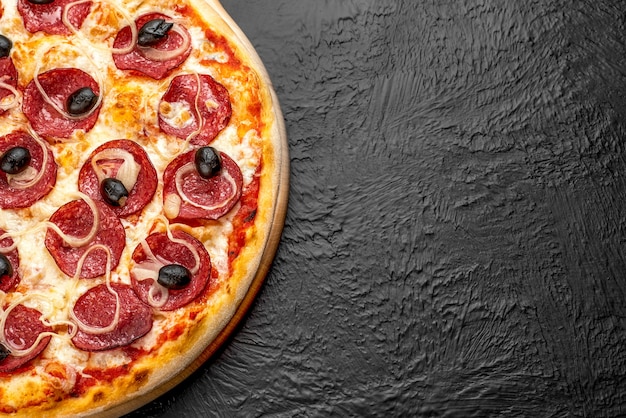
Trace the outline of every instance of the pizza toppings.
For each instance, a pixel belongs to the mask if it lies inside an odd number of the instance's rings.
[[[14,289],[20,281],[20,276],[18,271],[19,263],[19,254],[16,246],[12,238],[4,230],[0,229],[0,291],[4,292],[8,292]]]
[[[198,297],[206,287],[210,279],[211,265],[210,257],[203,244],[192,236],[180,230],[154,233],[147,237],[145,241],[134,250],[132,257],[136,264],[131,271],[131,278],[133,287],[141,300],[150,305],[166,311],[177,309],[189,303]]]
[[[9,209],[28,207],[46,195],[52,189],[56,182],[57,166],[51,150],[42,140],[35,135],[32,136],[22,131],[16,131],[0,138],[0,152],[2,156],[0,164],[0,208]],[[18,149],[26,149],[31,158],[27,161],[13,158],[18,154],[24,154]]]
[[[101,184],[101,194],[105,202],[112,206],[119,207],[124,206],[126,201],[128,197],[128,192],[126,188],[123,183],[119,180],[115,178],[105,178]]]
[[[88,351],[101,351],[129,345],[134,341],[149,332],[153,325],[152,309],[141,301],[130,286],[122,283],[105,283],[92,288],[79,297],[74,306],[71,313],[73,319],[77,322],[78,330],[72,341],[77,348]]]
[[[141,211],[152,199],[156,190],[158,182],[156,171],[144,149],[134,141],[123,139],[106,142],[95,149],[86,161],[79,173],[79,190],[94,199],[107,203],[117,216],[124,217]]]
[[[19,103],[18,99],[19,95],[17,88],[17,83],[18,75],[14,64],[10,56],[10,50],[12,47],[12,42],[7,38],[1,35],[0,36],[0,52],[2,53],[0,59],[0,114],[3,114],[7,110],[16,107]]]
[[[101,106],[100,89],[98,83],[88,73],[76,68],[57,68],[36,75],[26,87],[24,93],[23,111],[33,128],[38,134],[62,138],[69,138],[75,130],[89,131],[96,123]],[[88,87],[98,97],[95,102],[86,112],[75,115],[67,107],[74,101],[69,98],[80,90]],[[90,102],[85,102],[81,106],[86,106]]]
[[[174,159],[166,168],[163,175],[164,187],[163,195],[164,201],[164,213],[168,219],[190,220],[197,219],[217,219],[230,211],[240,198],[242,192],[243,178],[238,165],[226,154],[220,151],[221,168],[219,172],[208,178],[202,177],[195,166],[195,151],[190,151]]]
[[[9,57],[10,51],[11,50],[13,45],[11,40],[5,36],[0,34],[0,58],[2,58]]]
[[[6,256],[0,253],[0,285],[9,279],[10,279],[13,274],[13,270],[12,266],[10,262]]]
[[[196,150],[194,161],[195,163],[196,169],[201,177],[207,179],[217,175],[221,169],[221,159],[219,153],[212,147],[206,146],[208,147],[202,147]]]
[[[9,350],[1,344],[0,345],[0,362],[6,358],[11,354]]]
[[[0,312],[0,342],[5,350],[10,353],[5,358],[0,361],[0,372],[4,373],[13,371],[23,366],[31,360],[38,356],[47,346],[51,338],[50,334],[53,330],[41,321],[41,313],[35,309],[26,307],[24,305],[18,304]]]
[[[191,52],[191,39],[187,29],[177,23],[172,23],[168,16],[158,13],[149,13],[138,18],[134,23],[135,29],[128,25],[118,32],[113,45],[113,59],[117,68],[121,70],[133,70],[155,79],[165,78],[170,72],[179,66],[187,59]]]
[[[20,146],[16,146],[6,150],[0,159],[0,170],[7,174],[18,174],[27,168],[31,160],[31,156],[30,152],[27,148]]]
[[[60,207],[50,218],[45,238],[45,245],[60,269],[69,276],[88,279],[101,276],[117,266],[125,245],[125,231],[121,222],[112,210],[102,202],[94,201],[83,194],[83,199],[72,201]]]
[[[168,289],[180,290],[188,286],[191,281],[191,272],[185,267],[178,264],[168,264],[160,268],[158,274],[157,283]]]
[[[143,25],[140,31],[139,29],[137,43],[141,47],[153,46],[163,39],[174,25],[172,22],[168,22],[163,19],[152,19]]]
[[[75,28],[80,28],[90,11],[91,5],[91,1],[61,0],[19,0],[17,6],[19,12],[23,19],[25,28],[32,33],[43,31],[49,34],[64,35],[70,35],[72,32],[64,22],[64,15],[67,15],[66,20]]]
[[[182,139],[189,140],[192,144],[207,145],[228,125],[232,114],[232,109],[228,92],[225,87],[220,84],[209,75],[191,74],[186,74],[174,77],[160,103],[158,110],[159,127],[164,132]]]
[[[96,104],[98,100],[98,97],[90,87],[81,87],[69,96],[66,103],[67,112],[73,116],[81,116],[87,114]]]

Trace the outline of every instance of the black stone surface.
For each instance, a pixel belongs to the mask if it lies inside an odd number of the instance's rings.
[[[223,0],[223,4],[255,45],[273,80],[287,124],[292,175],[289,208],[281,245],[265,285],[241,328],[219,354],[172,391],[128,417],[335,416],[516,417],[614,417],[626,415],[626,1],[528,0]]]

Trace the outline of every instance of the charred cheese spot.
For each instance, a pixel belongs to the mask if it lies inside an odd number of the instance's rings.
[[[105,398],[105,396],[103,392],[102,391],[98,391],[93,394],[92,400],[94,403],[98,403],[102,402]]]
[[[141,370],[134,374],[134,378],[133,376],[134,381],[137,385],[138,386],[142,386],[148,379],[150,373],[149,370]]]

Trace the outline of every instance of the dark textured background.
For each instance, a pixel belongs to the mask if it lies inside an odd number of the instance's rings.
[[[273,80],[287,124],[292,175],[288,215],[279,251],[264,287],[240,330],[220,353],[174,390],[129,417],[274,416],[458,416],[605,417],[626,415],[626,27],[626,2],[602,0],[521,1],[511,0],[223,0],[223,4],[255,45]]]

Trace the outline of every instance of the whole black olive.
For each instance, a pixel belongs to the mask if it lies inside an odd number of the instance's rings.
[[[221,158],[218,151],[216,151],[213,147],[207,146],[198,149],[195,154],[195,165],[198,172],[201,177],[207,179],[216,175],[221,169]]]
[[[53,2],[55,0],[28,0],[30,3],[39,5],[44,4],[49,4]]]
[[[97,101],[98,97],[90,87],[84,87],[77,90],[68,97],[66,105],[68,113],[74,116],[78,116],[84,114],[88,112],[93,108]]]
[[[4,280],[5,276],[10,278],[13,274],[13,270],[12,266],[10,262],[6,256],[2,254],[0,254],[0,283]]]
[[[129,193],[126,188],[120,180],[113,178],[107,178],[102,181],[100,188],[100,192],[105,202],[113,206],[119,207],[124,205],[128,197]]]
[[[173,26],[173,23],[167,22],[163,19],[153,19],[144,24],[138,33],[138,38],[137,43],[141,46],[151,46],[157,43],[166,36],[169,31]]]
[[[7,150],[0,159],[0,170],[8,174],[17,174],[26,169],[31,160],[31,155],[28,149],[20,146],[16,146]]]
[[[168,289],[177,290],[185,288],[191,282],[191,274],[189,270],[182,265],[174,264],[169,264],[160,268],[158,275],[157,282]]]
[[[10,52],[11,49],[13,45],[11,40],[5,36],[0,34],[0,58],[7,57],[9,56]]]
[[[12,353],[4,346],[5,345],[0,344],[0,361],[4,360],[7,357]]]

